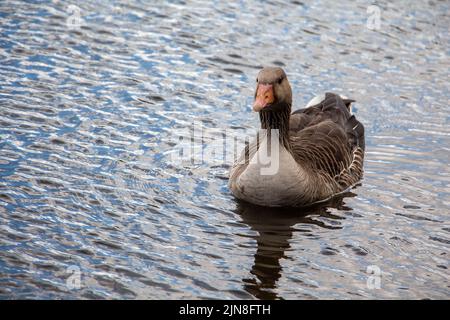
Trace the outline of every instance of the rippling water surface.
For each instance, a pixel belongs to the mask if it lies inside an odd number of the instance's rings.
[[[368,8],[373,2],[245,2],[63,1],[48,1],[1,1],[0,11],[0,298],[151,298],[243,298],[290,299],[313,298],[450,298],[450,215],[449,37],[449,1],[377,2],[378,8]],[[287,72],[293,87],[295,108],[301,107],[316,94],[326,91],[337,91],[357,100],[355,112],[366,128],[365,180],[347,194],[323,206],[308,209],[268,210],[236,202],[226,186],[230,161],[170,161],[178,145],[172,136],[186,131],[194,121],[200,122],[212,144],[225,130],[239,137],[259,124],[258,116],[250,111],[256,73],[262,65],[281,65]],[[378,9],[380,13],[380,25],[371,25]]]

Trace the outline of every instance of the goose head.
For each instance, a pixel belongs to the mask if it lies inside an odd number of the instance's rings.
[[[292,107],[292,91],[288,80],[286,74],[282,68],[276,67],[264,67],[258,74],[256,81],[255,100],[253,105],[253,109],[255,112],[268,111],[287,111],[284,109]]]

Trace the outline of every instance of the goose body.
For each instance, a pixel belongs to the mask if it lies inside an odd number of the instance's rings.
[[[259,74],[253,109],[259,113],[261,124],[261,130],[256,138],[244,150],[230,171],[229,186],[233,194],[238,198],[261,206],[303,206],[322,201],[346,190],[362,179],[364,151],[364,127],[351,113],[351,100],[332,93],[327,93],[311,100],[304,109],[298,110],[291,114],[292,93],[284,71],[280,68],[264,68]]]

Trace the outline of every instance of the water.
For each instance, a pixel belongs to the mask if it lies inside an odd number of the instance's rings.
[[[339,3],[265,2],[193,2],[97,1],[1,1],[0,12],[0,298],[104,298],[111,299],[238,298],[297,299],[334,298],[449,298],[450,207],[449,44],[450,7],[448,1],[378,2],[376,7],[365,1]],[[177,146],[172,137],[198,121],[212,136],[205,142],[214,142],[225,130],[237,136],[258,126],[258,118],[250,109],[257,71],[264,65],[281,65],[287,72],[294,90],[294,104],[297,109],[318,93],[335,90],[357,100],[355,112],[366,128],[365,178],[360,185],[324,206],[309,209],[275,210],[257,208],[235,201],[227,187],[228,162],[172,163],[170,158]]]

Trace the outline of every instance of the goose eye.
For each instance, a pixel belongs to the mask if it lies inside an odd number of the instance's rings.
[[[278,84],[281,84],[283,80],[283,77],[280,77],[278,80]]]
[[[258,83],[258,78],[256,78],[256,82]]]

